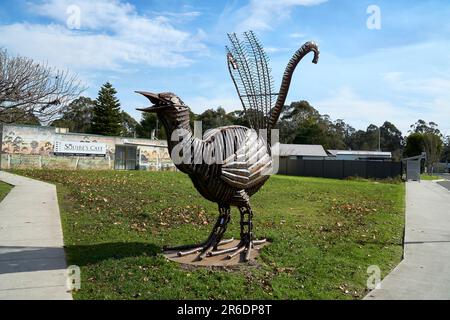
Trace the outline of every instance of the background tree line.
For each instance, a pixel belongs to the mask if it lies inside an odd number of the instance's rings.
[[[450,160],[450,137],[444,137],[439,130],[437,123],[420,120],[412,125],[405,138],[402,133],[393,123],[386,121],[379,127],[373,124],[369,125],[365,130],[357,130],[342,119],[333,120],[327,115],[323,115],[306,101],[298,101],[285,106],[278,125],[280,132],[280,139],[281,143],[298,144],[320,144],[326,149],[353,150],[379,150],[392,152],[394,160],[399,160],[403,157],[419,155],[423,152],[427,152],[427,165],[430,170],[432,164],[440,161],[445,162]],[[151,138],[166,139],[166,134],[156,115],[151,113],[143,113],[139,122],[126,112],[122,110],[114,88],[108,81],[101,87],[96,100],[86,97],[80,97],[74,100],[64,109],[60,113],[60,118],[51,122],[51,126],[68,128],[72,132],[143,138]],[[200,114],[191,113],[191,121],[202,121],[202,127],[204,131],[220,126],[233,125],[241,125],[248,126],[242,111],[227,112],[221,107],[214,109],[208,109]],[[31,114],[21,118],[16,123],[40,125],[39,119]]]
[[[108,82],[101,87],[95,100],[87,97],[80,96],[84,88],[75,76],[66,71],[56,70],[27,58],[9,55],[7,51],[0,48],[0,123],[41,124],[68,128],[73,132],[129,137],[150,138],[154,135],[157,139],[164,139],[166,135],[155,114],[144,113],[139,122],[122,110],[113,85]],[[326,149],[379,150],[392,152],[394,160],[398,160],[403,156],[414,156],[426,151],[428,168],[438,161],[450,161],[450,137],[444,137],[435,122],[427,122],[420,120],[413,124],[405,137],[391,122],[385,121],[382,126],[370,125],[364,130],[357,130],[342,119],[332,120],[327,114],[322,114],[305,100],[292,103],[284,108],[278,125],[281,143],[308,144],[320,144]],[[229,125],[248,125],[241,111],[226,112],[222,107],[215,109],[209,109],[200,114],[191,113],[191,121],[202,121],[203,130]]]
[[[323,115],[306,101],[298,101],[285,106],[278,125],[280,132],[280,139],[282,143],[302,144],[320,144],[326,149],[353,150],[379,150],[392,152],[394,160],[399,160],[403,157],[413,156],[426,152],[428,156],[428,163],[450,160],[450,138],[441,134],[436,123],[419,120],[413,125],[405,138],[401,132],[393,123],[386,121],[379,127],[373,124],[369,125],[365,130],[357,130],[342,119],[333,120],[327,115]],[[124,111],[120,110],[120,104],[115,96],[116,92],[110,83],[106,83],[100,90],[97,100],[83,97],[74,100],[63,113],[61,118],[53,122],[52,126],[67,127],[73,132],[92,133],[107,135],[117,135],[129,137],[151,138],[153,133],[157,139],[166,139],[164,129],[158,122],[157,115],[150,113],[143,113],[139,122]],[[221,107],[214,109],[208,109],[200,114],[191,113],[191,121],[202,121],[203,131],[221,126],[232,125],[241,125],[248,126],[242,111],[227,112]]]

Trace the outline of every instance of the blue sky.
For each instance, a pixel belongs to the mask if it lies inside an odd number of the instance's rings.
[[[174,91],[197,113],[212,107],[222,106],[229,111],[241,108],[227,71],[224,47],[227,43],[226,33],[252,29],[257,33],[270,57],[275,81],[278,85],[287,62],[298,47],[306,41],[313,40],[320,44],[321,58],[318,66],[304,60],[295,73],[287,102],[303,99],[309,100],[320,112],[330,115],[334,119],[343,119],[360,130],[372,123],[379,125],[389,119],[405,133],[418,118],[437,122],[445,135],[450,133],[450,2],[446,0],[411,1],[353,0],[299,0],[197,1],[163,0],[152,1],[100,0],[29,0],[9,1],[1,0],[0,5],[0,46],[5,47],[12,53],[24,55],[77,73],[89,88],[85,94],[95,98],[100,85],[106,81],[112,82],[117,89],[123,108],[139,120],[141,114],[133,109],[147,105],[146,99],[134,94],[135,89],[155,92]],[[381,29],[368,29],[366,22],[370,16],[366,9],[374,4],[380,9]],[[79,28],[73,28],[74,6],[79,9]]]

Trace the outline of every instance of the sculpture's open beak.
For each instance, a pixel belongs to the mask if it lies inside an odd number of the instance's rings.
[[[162,98],[157,94],[146,92],[141,91],[137,91],[135,92],[141,94],[149,99],[153,105],[147,108],[137,108],[138,111],[149,112],[156,112],[164,109],[168,107],[170,102]]]

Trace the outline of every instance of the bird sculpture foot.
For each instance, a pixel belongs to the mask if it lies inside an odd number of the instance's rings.
[[[262,244],[266,242],[266,238],[261,240],[253,240],[249,241],[241,240],[237,246],[225,249],[213,251],[209,251],[207,254],[208,257],[216,256],[224,254],[228,254],[226,259],[231,259],[245,251],[245,254],[244,261],[247,262],[251,259],[250,258],[251,251],[254,247],[256,245]]]
[[[208,239],[204,243],[168,248],[163,248],[167,251],[177,251],[177,256],[180,257],[200,253],[197,258],[197,260],[202,260],[207,257],[211,257],[224,254],[228,254],[226,259],[231,259],[245,251],[244,261],[246,262],[250,260],[251,252],[255,245],[263,244],[267,240],[251,240],[253,237],[252,229],[253,225],[252,220],[253,214],[249,205],[244,206],[239,208],[241,215],[241,239],[238,245],[228,248],[218,249],[218,247],[228,244],[234,241],[235,239],[221,240],[226,230],[230,217],[230,209],[229,205],[219,205],[219,210],[220,214],[216,223]]]
[[[219,205],[219,210],[220,214],[214,227],[210,235],[207,240],[199,244],[187,245],[169,248],[165,247],[163,251],[178,251],[177,254],[180,257],[201,252],[202,252],[199,257],[200,260],[204,258],[209,251],[211,251],[219,246],[224,245],[233,241],[235,239],[221,240],[226,230],[227,225],[230,219],[230,209],[229,205],[223,206]]]
[[[203,253],[198,257],[201,261],[208,253],[212,251],[215,246],[210,242],[212,241],[208,241],[205,243],[210,243],[209,245],[201,244],[189,246],[190,250],[182,251],[178,251],[177,254],[178,257],[182,257],[188,255],[195,254],[201,252]],[[216,244],[216,247],[225,245],[234,241],[234,237],[230,239],[222,240]],[[183,248],[187,249],[186,247]]]
[[[234,241],[232,237],[231,239],[223,240],[218,243],[216,247],[209,245],[211,246],[200,245],[189,250],[183,251],[179,251],[176,256],[180,257],[200,253],[200,255],[196,258],[199,260],[203,260],[204,258],[227,254],[226,258],[231,259],[245,251],[244,261],[247,262],[250,260],[250,256],[251,252],[255,245],[259,245],[265,243],[267,239],[248,241],[240,241],[238,245],[230,248],[222,249],[217,250],[217,247],[222,246],[230,243]]]

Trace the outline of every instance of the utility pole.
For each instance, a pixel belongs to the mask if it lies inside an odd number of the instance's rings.
[[[378,142],[378,151],[381,151],[381,129],[382,128],[378,127],[378,139],[379,137]]]

